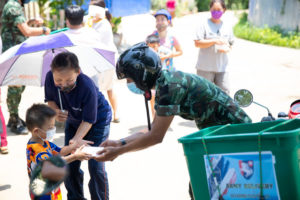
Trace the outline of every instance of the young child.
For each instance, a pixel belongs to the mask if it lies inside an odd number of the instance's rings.
[[[82,147],[76,150],[81,144],[76,143],[60,148],[50,141],[53,137],[56,131],[55,124],[55,119],[56,113],[53,109],[48,106],[44,104],[35,104],[29,108],[26,113],[26,125],[31,133],[32,135],[27,144],[26,152],[27,158],[27,164],[28,174],[31,178],[31,172],[40,161],[46,160],[50,157],[60,154],[64,158],[67,163],[71,162],[75,160],[87,160],[91,158],[91,155],[81,151]],[[45,199],[56,200],[62,198],[60,189],[58,188],[50,194],[37,198],[40,199]],[[32,193],[30,195],[32,199],[37,199]],[[86,144],[93,142],[83,141]],[[70,154],[70,153],[75,150],[74,154]]]
[[[171,53],[171,50],[164,47],[165,46],[160,46],[160,39],[158,35],[152,34],[153,35],[149,35],[146,39],[146,44],[150,47],[156,52],[160,55],[161,58]],[[154,118],[155,114],[154,106],[155,96],[155,92],[156,91],[152,90],[152,97],[150,101],[151,106],[151,110],[153,118]],[[162,69],[168,70],[166,66],[166,64],[165,60],[162,60]]]
[[[167,65],[168,65],[167,60],[163,59],[166,55],[169,55],[172,51],[164,46],[161,46],[160,43],[160,39],[158,35],[154,34],[151,34],[153,35],[149,35],[146,39],[146,42],[148,46],[152,48],[154,51],[158,53],[161,59],[162,63],[162,69],[168,70]]]

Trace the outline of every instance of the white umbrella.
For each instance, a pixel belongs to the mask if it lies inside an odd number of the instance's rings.
[[[107,49],[104,45],[102,49],[99,47],[103,46],[95,41],[95,45],[86,44],[71,35],[61,31],[60,33],[44,36],[31,37],[22,43],[9,49],[0,56],[0,86],[7,85],[25,85],[44,86],[45,76],[50,69],[51,62],[54,56],[61,52],[67,51],[75,53],[78,58],[82,72],[91,77],[99,73],[110,69],[114,69],[115,63],[115,52]]]

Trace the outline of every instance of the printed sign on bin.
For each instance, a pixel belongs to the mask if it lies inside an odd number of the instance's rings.
[[[215,200],[219,199],[218,184],[223,198],[226,199],[243,199],[241,200],[259,199],[260,193],[260,177],[259,152],[250,152],[246,153],[220,154],[208,155],[212,163],[212,167],[215,175],[212,174],[207,155],[204,155],[205,166],[209,191],[211,200]],[[266,200],[280,200],[275,170],[274,166],[275,162],[275,158],[273,157],[272,152],[267,151],[262,153],[262,164],[263,194]]]

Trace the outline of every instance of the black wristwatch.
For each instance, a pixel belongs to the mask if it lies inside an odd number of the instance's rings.
[[[43,32],[43,34],[46,34],[47,30],[47,28],[43,26],[42,28]]]
[[[120,139],[121,145],[123,146],[127,144],[126,140],[124,139]]]

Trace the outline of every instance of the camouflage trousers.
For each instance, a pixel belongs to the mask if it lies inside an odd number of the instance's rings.
[[[21,100],[21,96],[24,90],[25,90],[25,86],[10,86],[8,87],[7,98],[7,104],[8,110],[10,114],[10,116],[14,115],[18,115],[18,108]]]

